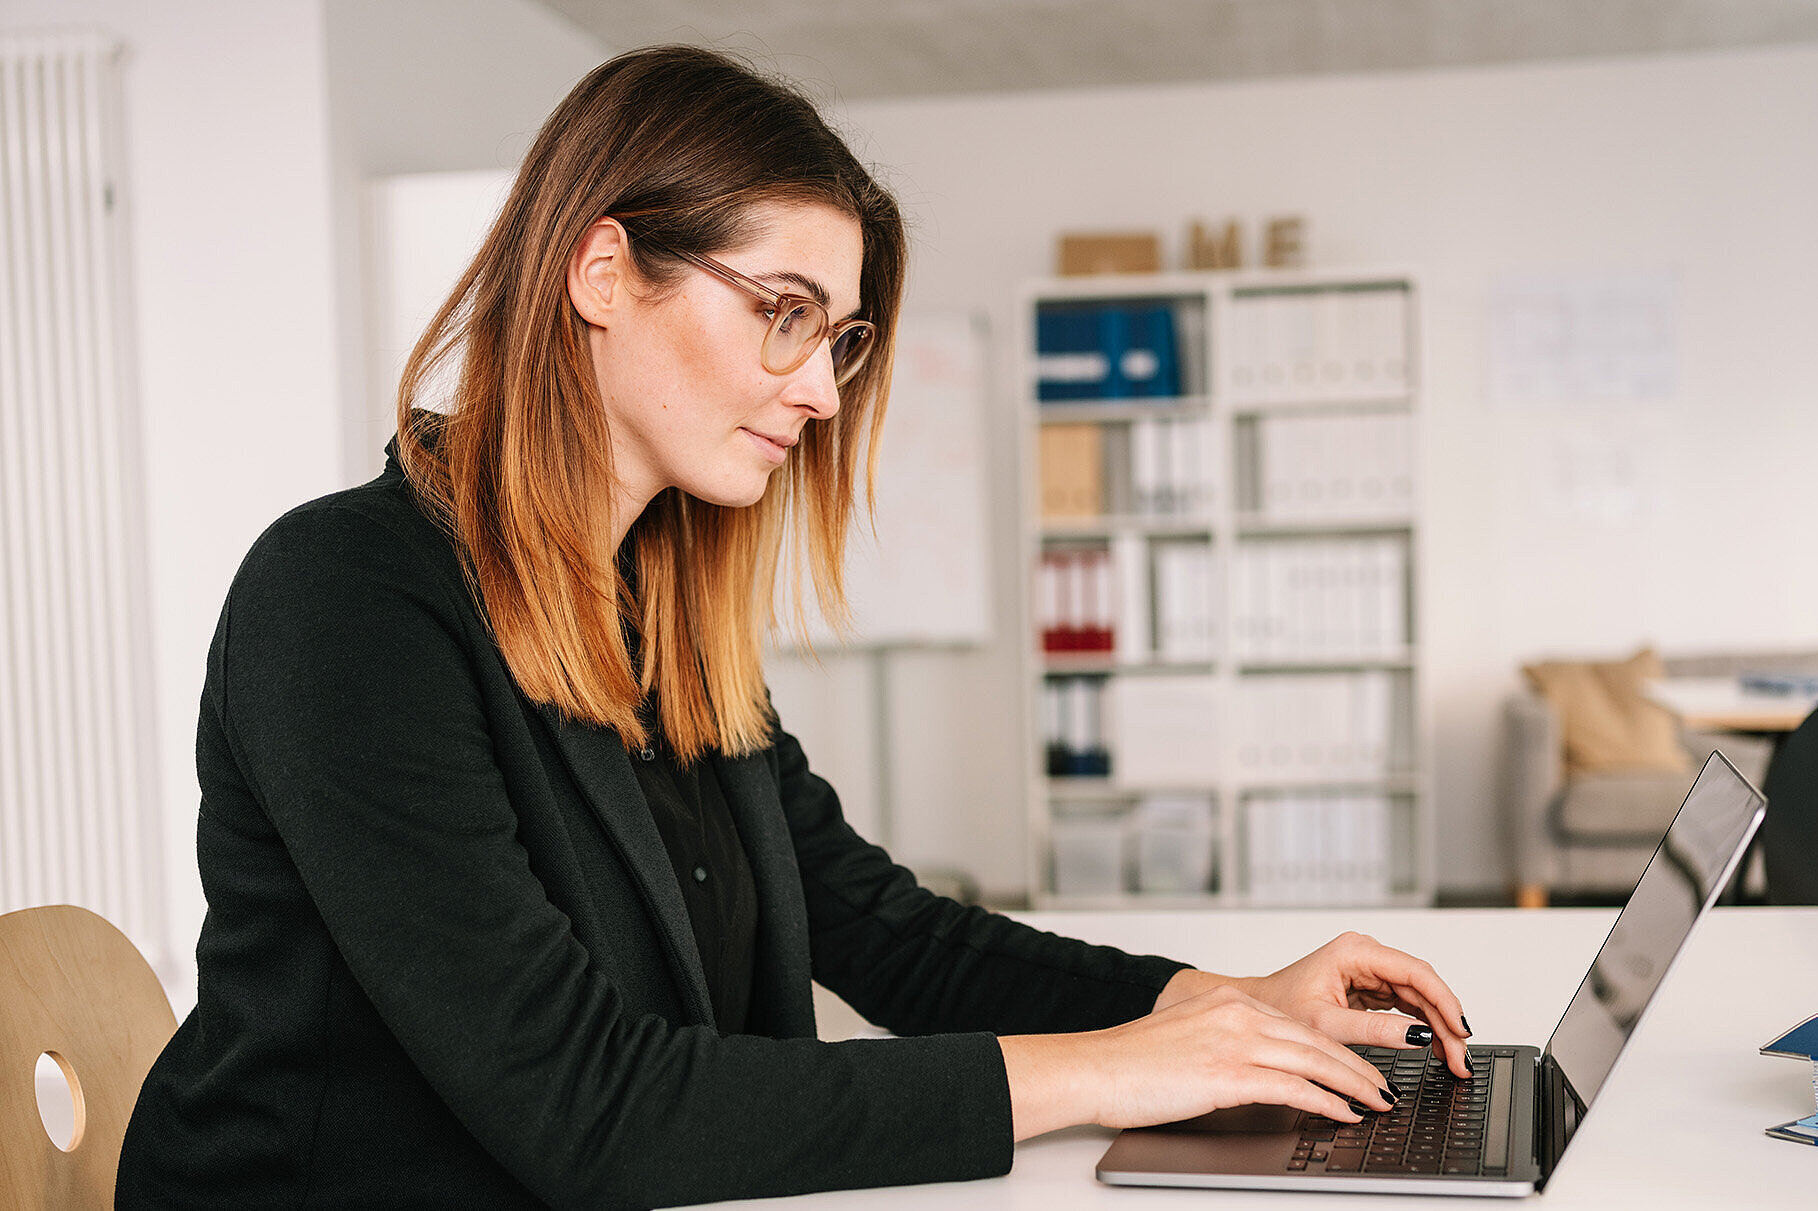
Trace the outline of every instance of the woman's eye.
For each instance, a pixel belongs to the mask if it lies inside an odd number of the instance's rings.
[[[788,333],[799,323],[808,323],[809,307],[797,304],[792,306],[784,315],[779,328],[779,332]]]

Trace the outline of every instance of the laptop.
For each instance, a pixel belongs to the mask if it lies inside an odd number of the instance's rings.
[[[1356,1048],[1403,1092],[1394,1108],[1353,1125],[1285,1107],[1253,1105],[1224,1110],[1191,1121],[1121,1132],[1096,1167],[1101,1182],[1124,1185],[1519,1196],[1542,1190],[1694,926],[1726,887],[1764,815],[1765,799],[1721,754],[1713,754],[1702,769],[1544,1049],[1512,1045],[1468,1045],[1475,1076],[1456,1079],[1430,1049]]]

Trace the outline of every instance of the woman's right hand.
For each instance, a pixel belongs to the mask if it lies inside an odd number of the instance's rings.
[[[1010,1086],[1015,1136],[1019,1140],[1072,1124],[1093,1123],[1114,1127],[1146,1126],[1186,1119],[1218,1109],[1253,1103],[1291,1106],[1343,1122],[1360,1121],[1345,1101],[1348,1097],[1374,1110],[1387,1110],[1393,1101],[1375,1068],[1345,1046],[1227,985],[1182,1001],[1120,1026],[1080,1034],[1008,1036],[1000,1039]]]

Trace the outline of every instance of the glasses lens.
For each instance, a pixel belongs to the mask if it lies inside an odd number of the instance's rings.
[[[828,322],[825,310],[816,302],[784,295],[781,308],[774,316],[764,342],[763,361],[766,368],[774,373],[790,373],[800,366],[812,352],[814,345],[824,333]]]
[[[848,327],[834,339],[831,352],[836,384],[844,384],[863,366],[872,345],[872,328],[867,324]]]

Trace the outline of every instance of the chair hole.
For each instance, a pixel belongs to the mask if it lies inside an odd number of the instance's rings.
[[[41,1121],[51,1141],[63,1152],[73,1151],[81,1142],[85,1121],[84,1100],[79,1079],[67,1060],[57,1052],[45,1052],[38,1057],[35,1070],[36,1097]]]

